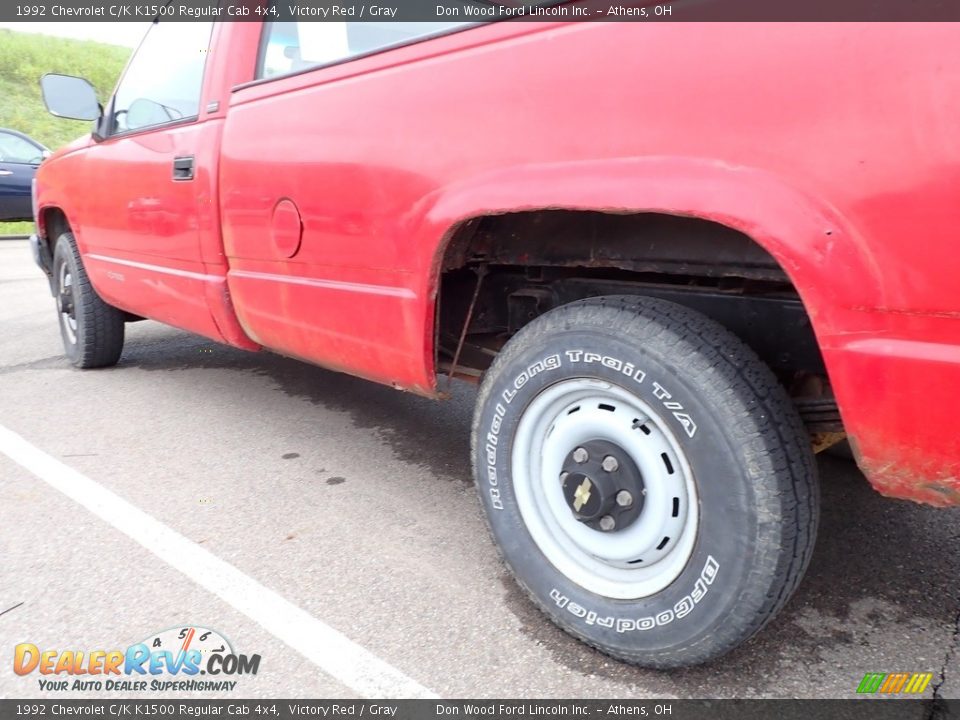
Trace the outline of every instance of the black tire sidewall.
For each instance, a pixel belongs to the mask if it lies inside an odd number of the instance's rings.
[[[728,424],[737,414],[724,412],[712,398],[711,388],[693,369],[692,356],[665,362],[654,341],[645,349],[600,330],[570,329],[542,337],[498,366],[495,379],[478,411],[474,460],[478,486],[493,536],[513,573],[546,613],[569,632],[623,659],[671,666],[673,657],[697,655],[697,645],[704,645],[703,655],[716,654],[710,648],[726,642],[733,647],[751,628],[730,626],[748,623],[751,607],[763,604],[758,592],[746,597],[744,587],[757,586],[757,565],[774,570],[777,559],[761,560],[755,556],[763,546],[757,499],[765,468],[756,467],[748,474],[736,437],[730,436]],[[694,551],[684,570],[668,587],[651,597],[633,600],[612,599],[586,591],[557,570],[544,556],[528,532],[516,502],[510,470],[514,434],[526,405],[549,385],[575,376],[607,380],[633,393],[658,412],[661,427],[667,426],[689,462],[699,498],[699,524]],[[646,373],[640,383],[602,362],[574,362],[574,349],[631,364]],[[657,385],[671,394],[668,402],[678,403],[697,426],[691,438],[673,411],[664,407],[665,398],[654,395]],[[496,451],[491,455],[490,433],[497,435]],[[547,369],[530,376],[530,369],[542,366]],[[517,392],[507,402],[504,389]],[[731,620],[732,611],[738,610],[738,620]]]
[[[57,308],[58,322],[65,353],[70,361],[76,365],[81,355],[86,331],[84,324],[83,304],[85,300],[80,283],[81,279],[79,273],[72,243],[72,237],[66,233],[59,236],[55,245],[53,261],[53,271],[58,294],[61,290],[60,283],[60,271],[62,266],[66,264],[72,279],[72,291],[74,298],[75,316],[77,321],[76,338],[75,342],[71,342],[65,327],[65,321],[60,312],[59,304]]]

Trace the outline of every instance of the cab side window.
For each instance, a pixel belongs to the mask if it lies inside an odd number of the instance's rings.
[[[263,42],[256,78],[269,78],[319,65],[333,63],[397,45],[405,44],[472,23],[460,22],[270,22],[265,25]]]
[[[158,21],[152,24],[121,80],[114,97],[111,117],[112,133],[128,132],[198,117],[203,77],[213,22],[187,22],[175,23]]]

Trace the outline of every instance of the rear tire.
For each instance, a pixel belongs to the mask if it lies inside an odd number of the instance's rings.
[[[813,550],[818,514],[818,488],[814,461],[805,429],[786,392],[755,354],[726,329],[696,312],[663,300],[629,296],[596,298],[557,308],[532,322],[508,342],[488,372],[481,387],[473,427],[474,474],[491,533],[509,569],[540,609],[567,632],[616,658],[642,666],[662,668],[693,665],[719,657],[754,635],[780,610],[800,582]]]
[[[93,288],[86,273],[72,233],[66,232],[58,237],[55,245],[53,261],[53,271],[59,323],[66,355],[72,364],[83,369],[107,367],[115,365],[121,356],[124,340],[124,313],[103,301]]]

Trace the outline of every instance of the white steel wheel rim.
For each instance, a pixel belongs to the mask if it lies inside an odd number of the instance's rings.
[[[618,385],[590,378],[574,378],[557,383],[541,391],[525,409],[515,434],[511,458],[512,482],[519,511],[534,542],[556,569],[579,586],[598,595],[616,599],[638,599],[659,593],[682,573],[694,549],[699,517],[699,500],[688,460],[666,424],[645,402]],[[643,475],[644,503],[638,518],[625,529],[604,533],[588,526],[576,518],[564,498],[560,476],[564,459],[577,445],[597,439],[615,443],[628,454]]]
[[[59,280],[59,294],[57,299],[61,322],[71,344],[76,344],[77,321],[73,315],[75,315],[75,308],[72,314],[64,308],[62,297],[64,293],[73,293],[72,275],[66,263],[60,265]]]

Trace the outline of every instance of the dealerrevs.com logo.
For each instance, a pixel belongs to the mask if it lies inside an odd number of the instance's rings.
[[[123,650],[61,650],[41,649],[33,643],[21,643],[15,646],[13,668],[19,676],[40,675],[38,682],[40,691],[107,691],[130,692],[163,691],[233,691],[239,682],[232,677],[257,674],[261,658],[259,654],[248,655],[236,653],[228,640],[216,631],[198,626],[184,626],[155,633]]]

